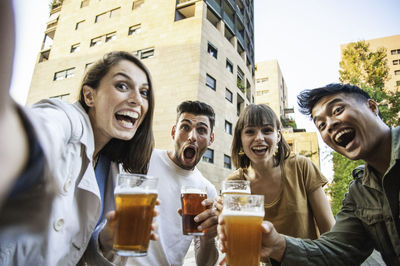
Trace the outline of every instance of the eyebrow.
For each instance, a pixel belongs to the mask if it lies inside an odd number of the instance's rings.
[[[193,124],[191,120],[187,119],[183,119],[179,122],[183,123],[181,122],[186,122],[192,125]],[[196,124],[199,125],[199,124],[208,128],[209,127],[208,124],[207,124],[203,122],[200,122]]]
[[[338,102],[342,102],[342,99],[340,98],[336,98],[332,100],[326,104],[326,108],[324,109],[328,109],[330,108],[335,104]],[[314,125],[318,119],[319,121],[319,117],[318,116],[314,116],[316,117],[313,117],[313,119]]]

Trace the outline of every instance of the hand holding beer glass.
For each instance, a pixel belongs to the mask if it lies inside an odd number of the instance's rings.
[[[248,195],[228,194],[224,195],[222,216],[224,223],[223,230],[225,234],[226,261],[228,266],[239,266],[243,265],[250,266],[258,266],[260,262],[261,236],[261,226],[264,216],[264,195]]]
[[[123,256],[146,256],[151,233],[151,228],[154,212],[154,208],[157,197],[157,188],[158,178],[145,175],[124,173],[117,176],[117,183],[114,194],[115,196],[115,208],[116,216],[113,247],[118,255]]]
[[[205,187],[202,187],[182,186],[181,191],[182,215],[182,219],[183,235],[195,235],[200,236],[204,235],[203,231],[198,230],[198,226],[202,223],[200,222],[195,222],[194,219],[196,216],[206,210],[206,206],[202,205],[203,200],[207,199],[207,192]]]

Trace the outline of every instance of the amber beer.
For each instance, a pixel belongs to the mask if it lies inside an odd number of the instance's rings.
[[[119,176],[118,182],[125,183],[117,185],[115,192],[115,204],[116,218],[113,247],[120,256],[146,256],[149,243],[155,203],[157,198],[157,179],[155,178],[143,175],[130,175],[128,176]]]
[[[250,195],[251,193],[250,186],[250,182],[246,180],[226,180],[222,182],[221,190],[221,194],[222,196],[226,194],[235,194]]]
[[[184,235],[204,235],[204,233],[196,228],[202,223],[197,223],[193,220],[197,215],[206,210],[207,208],[200,203],[207,198],[206,188],[181,187],[181,192],[182,214],[182,226]]]
[[[239,266],[243,265],[250,266],[258,266],[260,262],[261,236],[261,226],[264,216],[264,203],[263,196],[259,195],[232,195],[226,194],[224,197],[224,207],[222,212],[225,222],[225,229],[227,244],[227,265],[232,266]]]

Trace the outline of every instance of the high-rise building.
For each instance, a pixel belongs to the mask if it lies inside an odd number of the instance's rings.
[[[387,61],[389,69],[389,75],[387,80],[385,83],[385,89],[393,91],[400,90],[400,35],[394,35],[392,36],[384,37],[375,39],[365,40],[370,46],[370,51],[375,51],[382,47],[386,48],[387,54]],[[341,51],[348,45],[346,44],[341,45]]]
[[[176,105],[185,100],[198,100],[206,102],[214,108],[216,113],[215,141],[205,153],[199,168],[208,179],[219,187],[219,182],[231,172],[230,150],[234,125],[241,110],[248,104],[254,101],[254,11],[253,0],[81,0],[54,0],[52,6],[41,50],[37,60],[28,97],[28,105],[44,98],[53,97],[72,102],[78,98],[79,86],[86,68],[108,51],[125,50],[133,53],[142,60],[152,73],[155,90],[155,106],[154,129],[157,148],[172,149],[171,129],[176,120]]]
[[[255,74],[256,80],[256,93],[255,102],[258,104],[265,104],[271,107],[280,119],[284,127],[282,131],[283,136],[290,146],[292,152],[300,154],[310,158],[318,168],[320,165],[318,138],[316,132],[307,132],[303,129],[297,129],[294,122],[296,122],[288,115],[294,112],[293,107],[288,107],[288,89],[281,70],[277,60],[272,60],[257,62]]]

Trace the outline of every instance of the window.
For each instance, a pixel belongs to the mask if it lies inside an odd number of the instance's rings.
[[[102,42],[102,37],[104,36],[101,36],[97,37],[91,40],[90,45],[90,47],[97,46],[101,44]]]
[[[263,83],[267,81],[268,81],[268,77],[264,78],[261,78],[256,80],[256,83]]]
[[[88,0],[82,0],[81,3],[80,7],[82,8],[88,6],[90,1]]]
[[[393,65],[398,65],[400,62],[399,58],[398,60],[393,60]]]
[[[147,49],[138,50],[133,52],[134,55],[140,59],[144,59],[153,57],[154,55],[154,48],[145,48]]]
[[[242,70],[238,67],[237,68],[237,87],[243,92],[245,92],[244,78],[244,74]]]
[[[69,69],[63,70],[55,73],[54,76],[53,80],[55,81],[64,79],[69,78],[74,76],[74,72],[75,68],[71,68]]]
[[[231,91],[226,88],[225,93],[225,99],[226,99],[230,102],[232,103],[233,99],[233,95]]]
[[[399,80],[397,81],[396,82],[396,86],[400,86],[400,80]]]
[[[95,23],[97,23],[103,21],[108,18],[110,18],[118,16],[120,13],[120,8],[116,8],[100,14],[95,17]]]
[[[226,68],[229,72],[233,73],[233,65],[228,58],[227,60],[226,58]]]
[[[206,74],[206,86],[210,87],[211,89],[216,90],[216,80],[212,77],[210,75]]]
[[[225,132],[231,135],[232,135],[232,124],[229,122],[225,120]]]
[[[63,101],[68,102],[69,96],[71,94],[67,93],[69,94],[65,94],[49,97],[53,99],[58,99]]]
[[[55,31],[52,31],[47,33],[46,32],[42,46],[42,50],[46,50],[51,48],[53,44],[54,34],[55,36]]]
[[[391,50],[391,55],[393,55],[400,54],[400,49],[394,49],[396,50]]]
[[[210,163],[213,163],[214,159],[213,161],[214,157],[214,151],[211,149],[207,149],[203,155],[202,157],[202,161]]]
[[[217,59],[217,55],[218,51],[216,47],[214,46],[209,42],[208,41],[208,46],[207,51],[210,55]]]
[[[116,39],[116,32],[111,32],[113,33],[106,34],[105,41],[106,42],[108,42]]]
[[[141,24],[137,24],[137,25],[130,26],[128,31],[128,35],[133,35],[137,34],[141,32]]]
[[[256,95],[259,96],[265,95],[269,93],[269,90],[260,90],[256,92]]]
[[[224,154],[224,168],[231,169],[231,160],[230,156]]]
[[[78,52],[80,49],[80,43],[76,43],[78,44],[74,44],[71,46],[70,53]]]
[[[144,2],[144,0],[135,0],[137,1],[133,1],[132,9],[136,9],[142,6]]]
[[[82,27],[84,22],[86,21],[84,20],[77,22],[75,28],[75,30],[77,30]]]
[[[91,63],[86,63],[85,65],[85,69],[86,69],[91,66],[94,62],[89,62]]]
[[[45,51],[42,51],[40,54],[39,62],[43,62],[48,60],[49,59],[50,49]]]
[[[400,75],[400,70],[395,70],[394,73],[396,75]]]

